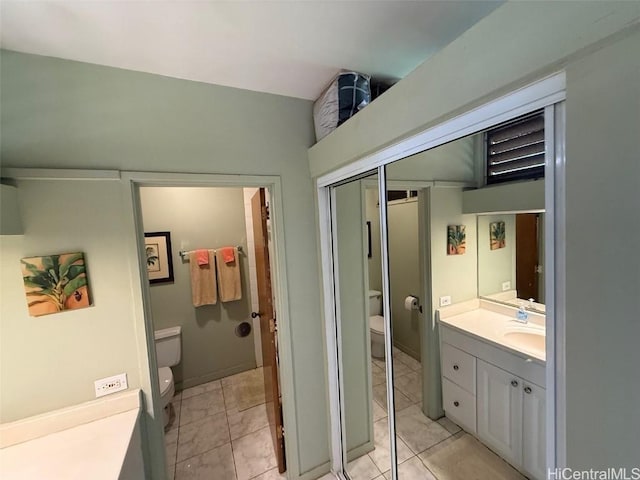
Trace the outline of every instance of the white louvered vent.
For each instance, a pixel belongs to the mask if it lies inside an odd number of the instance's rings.
[[[486,184],[492,184],[509,181],[527,179],[532,179],[544,177],[545,154],[544,127],[544,112],[540,111],[495,128],[486,133],[486,155],[487,159]]]

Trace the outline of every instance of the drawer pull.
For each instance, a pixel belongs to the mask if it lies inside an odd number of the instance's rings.
[[[459,366],[456,364],[453,365],[453,370],[457,371],[459,370]]]
[[[517,380],[513,380],[512,379],[511,384],[513,387],[517,387],[518,386],[518,382]]]
[[[453,404],[456,408],[457,407],[459,406],[459,402],[458,401],[454,401]]]
[[[532,390],[531,388],[527,386],[527,387],[524,388],[524,392],[528,394],[529,394],[533,391]]]

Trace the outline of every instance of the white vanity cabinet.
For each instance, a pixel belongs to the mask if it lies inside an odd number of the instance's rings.
[[[545,414],[546,390],[543,388],[532,383],[525,382],[523,390],[523,450],[522,469],[526,472],[529,477],[536,479],[543,479],[547,478],[546,471],[546,431],[545,427],[546,421]]]
[[[441,357],[443,400],[443,406],[449,418],[470,433],[476,433],[476,358],[461,350],[443,342],[441,349]]]
[[[441,350],[443,406],[447,416],[467,431],[477,436],[480,440],[531,479],[541,480],[546,478],[545,448],[545,389],[537,384],[544,385],[545,375],[543,363],[511,353],[492,344],[441,324]]]
[[[477,363],[477,433],[479,438],[508,461],[522,470],[532,478],[545,479],[545,389],[478,358]]]
[[[522,461],[522,421],[523,415],[522,380],[517,376],[479,359],[477,363],[478,392],[477,399],[477,429],[478,437],[506,460],[514,465],[520,465]]]

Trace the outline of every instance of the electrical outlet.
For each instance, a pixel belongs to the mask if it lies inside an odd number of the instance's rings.
[[[511,289],[511,283],[510,281],[506,281],[502,283],[502,291],[507,291]]]
[[[440,296],[439,303],[440,307],[448,306],[451,305],[451,296],[442,296],[441,298]]]
[[[94,382],[96,398],[127,389],[128,387],[126,373],[123,373],[118,375],[97,380]]]

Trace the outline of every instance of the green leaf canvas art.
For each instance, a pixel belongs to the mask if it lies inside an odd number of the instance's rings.
[[[30,316],[39,316],[69,310],[87,307],[91,305],[89,294],[88,281],[83,253],[67,253],[56,255],[23,258],[21,261],[23,277],[29,312]]]
[[[490,249],[493,250],[504,248],[506,245],[506,240],[505,221],[498,221],[490,223]]]
[[[449,225],[447,228],[447,255],[460,255],[465,253],[466,249],[466,227],[463,225]]]

